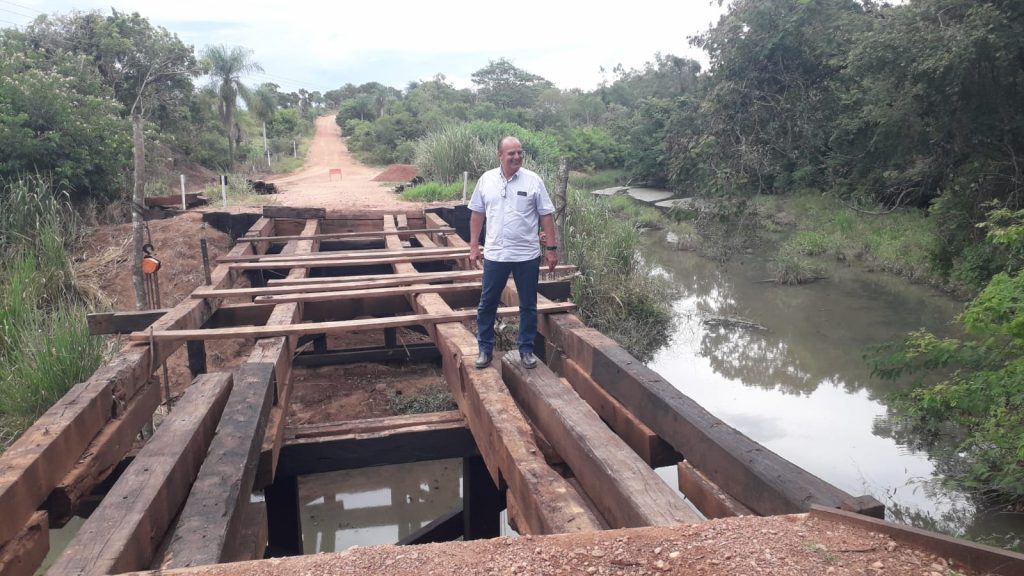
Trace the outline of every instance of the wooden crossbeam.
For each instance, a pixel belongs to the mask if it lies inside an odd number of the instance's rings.
[[[476,317],[476,310],[464,310],[437,314],[420,314],[389,317],[327,322],[319,322],[298,324],[189,330],[176,330],[136,332],[129,335],[129,340],[142,342],[151,341],[160,342],[180,340],[205,340],[247,338],[263,338],[279,336],[299,336],[309,334],[328,334],[418,325],[431,325],[448,322],[457,322]],[[575,305],[569,301],[565,303],[551,303],[538,306],[538,313],[543,314],[563,312],[575,309]],[[500,316],[509,316],[518,315],[518,307],[506,307],[497,309]]]
[[[48,574],[104,575],[146,569],[179,507],[183,502],[204,458],[231,387],[231,374],[221,373],[200,376],[181,398],[175,408],[79,531],[50,570]]]
[[[379,258],[342,259],[308,260],[287,260],[264,262],[238,263],[231,263],[227,264],[231,270],[252,270],[294,268],[323,268],[369,266],[387,264],[421,262],[459,259],[468,256],[468,251],[459,251],[448,254],[412,256],[402,256]]]
[[[396,284],[379,284],[375,286],[396,285],[432,281],[452,281],[481,278],[483,271],[478,269],[437,272],[417,272],[414,267],[412,272],[404,273],[317,277],[302,279],[272,279],[268,281],[268,287],[279,287],[300,285],[305,286],[314,286],[324,284],[342,283],[383,282],[396,282]],[[545,268],[541,273],[542,277],[552,274],[556,277],[575,272],[577,268],[572,265],[558,265],[553,273],[548,273]],[[223,291],[218,289],[217,294]]]
[[[348,290],[328,292],[305,293],[303,292],[275,295],[259,296],[254,300],[258,303],[311,302],[323,302],[345,300],[353,300],[432,293],[437,294],[480,291],[482,282],[464,282],[466,283],[433,285],[427,284],[416,284],[409,286],[374,288],[362,290]],[[566,281],[556,281],[544,280],[538,284],[546,287],[558,284],[566,284]]]
[[[323,240],[357,238],[372,237],[383,237],[389,235],[401,235],[424,232],[439,233],[450,233],[455,231],[453,228],[447,227],[436,229],[422,229],[395,231],[376,231],[354,232],[325,233],[306,236],[302,235],[292,235],[274,236],[254,238],[241,238],[237,241],[255,242],[259,241],[280,242],[284,242],[294,240]]]
[[[342,260],[410,256],[445,255],[465,253],[465,249],[455,248],[406,248],[395,250],[386,248],[382,249],[373,248],[360,250],[339,250],[319,252],[301,255],[291,254],[230,256],[219,257],[217,261],[222,263],[296,261]]]
[[[572,468],[575,477],[612,527],[617,528],[700,522],[702,518],[690,508],[678,494],[663,481],[603,423],[596,413],[563,381],[542,363],[530,370],[522,366],[518,352],[510,351],[502,359],[502,376],[513,396],[547,440]]]

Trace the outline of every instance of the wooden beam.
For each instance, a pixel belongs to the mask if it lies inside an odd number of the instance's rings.
[[[170,309],[165,308],[153,310],[137,311],[91,313],[86,316],[89,334],[94,336],[98,335],[121,334],[136,331],[143,330],[164,315]]]
[[[243,512],[242,530],[232,547],[226,551],[224,561],[228,563],[263,559],[268,540],[268,522],[266,506],[265,502],[251,502],[245,505]]]
[[[429,343],[399,346],[367,347],[319,352],[303,352],[293,359],[294,366],[313,367],[368,362],[404,362],[409,363],[434,361],[440,357],[440,353],[435,344]]]
[[[573,361],[553,348],[548,360],[554,370],[562,374],[579,396],[590,405],[605,423],[635,452],[652,468],[678,463],[683,457],[665,442],[638,418],[601,387]]]
[[[972,573],[1008,576],[1017,576],[1024,573],[1024,554],[964,540],[909,526],[894,523],[846,511],[815,505],[811,506],[810,513],[811,517],[854,526],[873,532],[883,534],[900,543],[925,550],[945,559],[953,561],[954,565],[965,567]]]
[[[76,513],[78,502],[91,494],[96,487],[104,481],[131,449],[137,435],[144,425],[151,422],[152,416],[161,400],[161,390],[156,380],[152,380],[131,399],[122,413],[109,421],[90,443],[83,456],[60,482],[49,496],[45,504],[55,525],[62,526]]]
[[[478,453],[472,435],[461,418],[457,420],[439,420],[434,422],[394,426],[370,432],[329,434],[323,429],[323,435],[287,439],[282,446],[277,467],[277,475],[282,476],[303,475],[383,465],[466,457]]]
[[[405,256],[415,256],[465,254],[464,250],[460,248],[413,248],[393,249],[384,248],[378,249],[327,251],[300,255],[295,254],[254,255],[238,256],[223,256],[217,260],[222,263],[252,262],[271,263],[292,260],[305,261],[340,260],[354,260],[372,258],[381,258]]]
[[[343,290],[339,291],[307,293],[303,292],[295,292],[288,294],[261,296],[256,298],[257,303],[311,302],[322,302],[364,299],[397,296],[405,296],[426,293],[446,294],[465,293],[475,293],[474,299],[479,299],[479,293],[482,286],[482,282],[466,282],[455,284],[416,284],[409,286],[399,286],[367,289],[363,290]],[[563,289],[567,289],[568,282],[559,280],[544,280],[539,283],[538,289],[552,289],[561,284]]]
[[[262,209],[263,217],[277,219],[277,218],[306,220],[313,219],[321,219],[326,217],[326,210],[322,208],[300,208],[271,205],[265,205]]]
[[[376,258],[368,257],[357,259],[336,258],[332,259],[310,260],[295,259],[263,262],[239,263],[228,263],[229,268],[233,270],[256,270],[298,268],[331,268],[367,266],[387,264],[452,260],[467,257],[469,252],[460,251],[447,254],[411,256],[400,256]]]
[[[397,231],[376,231],[354,232],[328,233],[323,233],[307,236],[299,235],[272,236],[261,238],[247,238],[239,239],[239,241],[248,241],[252,242],[257,241],[284,242],[294,240],[321,240],[359,238],[367,237],[372,238],[383,237],[389,235],[394,235],[425,232],[453,232],[456,230],[450,227],[442,229],[421,229]]]
[[[153,341],[158,342],[186,340],[205,340],[247,338],[262,338],[280,336],[299,336],[307,334],[327,334],[408,326],[456,322],[476,317],[476,310],[464,310],[438,314],[420,314],[353,320],[283,325],[273,325],[245,327],[189,330],[172,330],[131,333],[129,340],[141,342]],[[575,304],[568,303],[552,303],[538,306],[538,314],[544,314],[562,312],[574,309]],[[518,315],[518,307],[498,308],[498,316],[509,316]]]
[[[568,464],[587,494],[613,528],[648,526],[698,522],[702,520],[664,481],[616,436],[578,395],[543,364],[528,370],[521,365],[518,352],[512,351],[502,358],[502,375],[512,395],[549,442]]]
[[[310,424],[286,427],[285,437],[287,441],[311,438],[354,436],[383,432],[393,433],[403,429],[440,426],[450,424],[459,427],[465,427],[465,422],[460,412],[456,410],[451,411],[383,417],[317,424]]]
[[[176,568],[214,564],[228,561],[228,552],[237,548],[244,525],[242,520],[249,503],[269,413],[273,403],[274,363],[248,363],[241,365],[234,375],[234,384],[209,451],[173,531],[163,568]]]
[[[250,355],[248,362],[270,361],[277,365],[276,377],[275,402],[271,409],[262,442],[259,466],[254,487],[259,488],[273,482],[283,438],[286,417],[293,387],[291,381],[292,361],[298,342],[297,337],[260,340]],[[277,326],[290,325],[300,321],[303,315],[304,307],[303,303],[286,303],[275,306],[266,325]],[[308,254],[318,250],[319,240],[299,240],[289,242],[282,251],[296,255]],[[320,220],[307,220],[301,235],[314,236],[320,232]],[[297,279],[307,277],[308,269],[296,269],[289,272],[288,278]]]
[[[573,315],[553,315],[541,320],[547,327],[550,340],[572,358],[601,386],[670,444],[713,482],[759,515],[773,515],[806,512],[811,504],[878,513],[879,503],[873,499],[856,498],[800,468],[742,434],[708,412],[599,331],[584,327]]]
[[[396,285],[434,281],[453,281],[475,279],[482,278],[482,270],[476,269],[439,272],[417,272],[414,267],[410,272],[399,273],[343,276],[317,277],[301,279],[273,279],[268,281],[268,287],[278,287],[300,285],[304,287],[313,285],[337,283],[371,282],[398,282],[395,284],[377,284],[362,286],[368,288],[389,285]],[[556,277],[574,272],[578,269],[572,265],[558,265],[553,273]]]
[[[678,481],[679,489],[707,519],[755,515],[751,510],[722,490],[698,470],[684,460],[677,465]]]
[[[33,576],[39,568],[48,553],[50,545],[47,514],[43,512],[35,512],[28,523],[10,542],[0,545],[0,576]]]
[[[202,376],[189,388],[150,441],[140,452],[132,464],[82,527],[48,573],[57,574],[104,575],[145,569],[149,567],[154,554],[174,516],[184,500],[204,458],[231,387],[231,374],[221,373]]]

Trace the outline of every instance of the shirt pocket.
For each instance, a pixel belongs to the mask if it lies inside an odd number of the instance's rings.
[[[531,191],[516,191],[515,193],[514,208],[517,213],[527,213],[532,211],[535,202],[534,193]]]

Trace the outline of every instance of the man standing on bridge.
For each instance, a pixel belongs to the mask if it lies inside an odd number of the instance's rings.
[[[468,206],[472,213],[470,223],[470,260],[475,264],[481,257],[479,238],[486,221],[487,231],[483,253],[483,271],[482,288],[477,317],[477,334],[479,354],[475,362],[476,369],[483,369],[491,363],[495,339],[494,324],[501,293],[507,282],[509,275],[513,275],[519,298],[519,331],[517,344],[523,366],[532,369],[538,364],[533,348],[537,330],[537,290],[541,252],[538,236],[538,222],[543,230],[545,241],[544,257],[549,271],[553,271],[557,263],[557,241],[553,216],[554,208],[542,179],[535,173],[522,167],[523,151],[520,141],[509,135],[500,141],[498,147],[499,167],[486,172],[480,177]]]

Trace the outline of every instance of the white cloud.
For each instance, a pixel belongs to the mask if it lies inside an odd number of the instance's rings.
[[[171,2],[129,0],[0,0],[0,6],[27,14],[110,9],[136,11],[200,49],[209,44],[243,45],[254,50],[254,57],[266,70],[253,81],[274,81],[286,89],[330,90],[349,82],[357,84],[373,80],[398,87],[442,73],[459,87],[469,86],[470,74],[497,58],[506,57],[525,70],[545,77],[561,88],[593,89],[600,80],[599,67],[610,71],[617,63],[631,69],[651,60],[657,51],[702,59],[701,53],[689,46],[688,38],[705,30],[725,10],[714,0],[677,1],[633,0],[602,9],[597,2],[546,2],[535,0],[505,3],[458,0],[432,3],[407,1],[338,3],[310,3],[221,0],[178,0]],[[27,22],[30,18],[11,15],[10,21]]]

